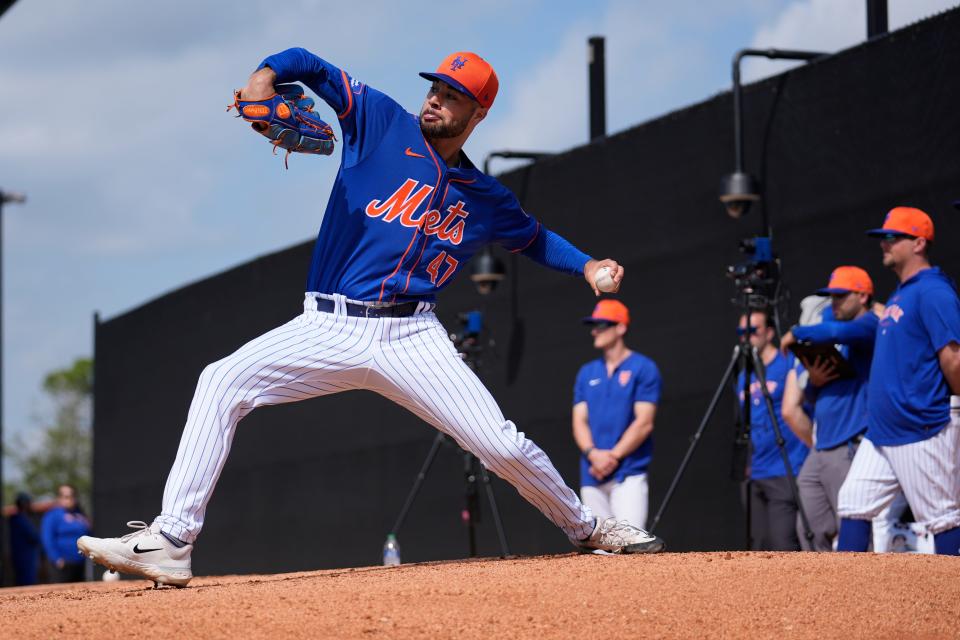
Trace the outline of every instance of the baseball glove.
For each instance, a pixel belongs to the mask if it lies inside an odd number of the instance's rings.
[[[234,108],[238,110],[238,116],[249,122],[254,130],[271,140],[274,147],[274,154],[278,147],[286,149],[285,166],[290,153],[294,152],[324,155],[330,155],[334,149],[335,136],[332,128],[313,113],[314,101],[306,95],[299,84],[284,84],[275,86],[276,94],[262,100],[243,100],[238,89],[235,93],[234,103],[228,107],[228,111]]]

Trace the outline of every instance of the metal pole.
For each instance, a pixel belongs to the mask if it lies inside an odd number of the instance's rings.
[[[867,0],[867,38],[871,39],[888,33],[888,9],[887,0]]]
[[[4,564],[8,556],[8,549],[5,520],[2,514],[2,508],[6,501],[5,491],[3,485],[3,460],[5,449],[3,442],[3,359],[4,354],[3,327],[2,287],[3,281],[2,271],[3,257],[3,218],[2,213],[4,204],[8,202],[17,203],[22,203],[26,202],[26,196],[20,193],[0,191],[0,586],[5,586],[4,578],[6,566]]]
[[[599,35],[588,38],[588,67],[589,89],[589,132],[590,140],[595,140],[606,136],[605,109],[605,39]]]
[[[735,145],[735,168],[736,172],[742,172],[744,165],[743,154],[742,121],[741,104],[742,106],[740,63],[744,57],[765,57],[769,59],[784,59],[810,61],[828,55],[828,53],[809,51],[771,49],[761,50],[755,49],[742,49],[735,54],[732,66],[733,94]]]
[[[5,194],[0,190],[0,587],[6,586],[5,578],[7,567],[8,552],[6,519],[2,512],[3,507],[6,503],[6,499],[3,480],[3,460],[6,451],[3,439],[3,411],[2,398],[3,384],[2,377],[4,351],[3,346],[3,330],[2,285],[3,281],[2,272],[3,254],[2,250],[3,244],[2,240],[3,222],[3,205],[6,199]]]
[[[734,135],[735,173],[744,173],[742,98],[740,63],[744,57],[765,57],[769,59],[778,59],[810,61],[830,54],[822,52],[795,50],[769,49],[762,50],[756,49],[742,49],[735,54],[732,64]],[[769,223],[767,216],[766,207],[763,207],[763,235],[769,235]]]

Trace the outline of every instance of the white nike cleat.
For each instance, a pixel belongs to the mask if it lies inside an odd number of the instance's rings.
[[[117,572],[145,577],[160,585],[185,586],[192,578],[191,563],[192,543],[179,548],[173,544],[161,533],[158,524],[148,525],[141,521],[130,521],[126,525],[137,530],[119,538],[98,538],[90,536],[81,536],[76,543],[80,552],[95,562]]]
[[[666,547],[665,542],[658,537],[625,521],[618,521],[611,516],[601,521],[598,517],[593,533],[587,539],[570,541],[584,553],[656,553],[664,551]]]

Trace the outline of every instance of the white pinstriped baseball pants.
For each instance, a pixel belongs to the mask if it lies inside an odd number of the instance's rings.
[[[573,539],[584,539],[593,532],[593,515],[565,483],[545,453],[505,418],[494,399],[458,354],[441,323],[426,305],[416,315],[400,318],[366,318],[346,316],[345,298],[341,295],[321,296],[337,302],[333,313],[317,312],[316,294],[307,293],[302,315],[246,344],[231,355],[206,367],[200,377],[173,465],[165,486],[161,514],[155,521],[163,531],[191,544],[202,528],[206,508],[229,453],[238,422],[258,406],[286,403],[354,389],[369,389],[395,402],[454,439],[462,448],[471,452],[491,471],[512,484],[522,496]]]
[[[960,526],[960,415],[952,414],[950,423],[932,438],[909,444],[894,446],[876,446],[866,438],[862,441],[838,496],[838,515],[843,518],[856,519],[872,519],[891,503],[901,489],[916,518],[930,533],[935,534]]]

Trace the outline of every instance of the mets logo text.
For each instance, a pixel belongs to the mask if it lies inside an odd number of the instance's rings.
[[[904,310],[896,304],[893,304],[885,308],[881,319],[881,323],[891,318],[897,324],[904,314]]]
[[[463,68],[468,61],[461,56],[457,56],[452,62],[450,67],[451,71],[457,71]]]
[[[372,218],[380,218],[383,222],[391,223],[397,220],[405,227],[414,228],[420,227],[426,235],[436,235],[439,240],[448,241],[455,245],[460,245],[464,235],[465,220],[470,214],[463,208],[465,203],[459,200],[453,205],[446,208],[446,217],[435,208],[416,216],[416,211],[433,190],[432,186],[424,184],[418,188],[419,182],[413,179],[407,179],[394,193],[384,200],[371,200],[365,208],[366,215]]]
[[[761,387],[759,381],[753,380],[750,386],[750,391],[751,397],[754,401],[755,404],[759,404],[761,397],[762,399]],[[767,380],[766,385],[768,393],[771,395],[775,394],[779,384],[775,381]],[[741,388],[739,395],[741,402],[743,399],[743,392]]]

